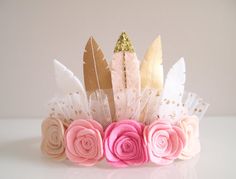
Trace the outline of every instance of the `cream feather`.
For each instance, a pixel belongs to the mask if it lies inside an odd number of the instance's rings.
[[[139,119],[140,97],[140,87],[141,89],[140,79],[139,62],[135,53],[132,45],[126,33],[123,32],[120,36],[116,44],[116,45],[112,62],[111,67],[112,83],[113,87],[114,99],[116,110],[116,114],[117,120],[126,119]]]

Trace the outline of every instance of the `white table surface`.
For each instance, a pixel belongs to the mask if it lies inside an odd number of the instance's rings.
[[[228,178],[226,179],[236,178],[236,117],[210,117],[202,119],[201,123],[200,135],[201,135],[202,150],[200,154],[191,160],[185,161],[178,161],[171,165],[164,167],[158,167],[152,164],[148,164],[142,167],[122,168],[120,169],[112,168],[104,162],[99,163],[97,166],[91,167],[81,167],[75,166],[67,162],[55,162],[48,159],[43,156],[40,151],[40,128],[42,120],[36,119],[0,119],[0,179],[12,179],[16,178],[21,179],[38,179],[54,179],[74,179],[72,178],[81,179],[89,178],[102,179],[133,179],[131,178],[140,179],[175,179],[173,178],[180,179],[184,178],[188,179],[219,178]]]

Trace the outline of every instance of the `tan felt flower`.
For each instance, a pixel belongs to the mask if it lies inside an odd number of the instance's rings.
[[[43,153],[44,154],[50,158],[52,158],[56,160],[64,160],[66,157],[65,152],[65,148],[64,135],[65,129],[61,120],[60,119],[52,118],[48,118],[44,120],[41,127],[42,127],[42,138],[41,149]]]

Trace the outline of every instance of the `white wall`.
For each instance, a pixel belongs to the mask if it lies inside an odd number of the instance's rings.
[[[56,58],[66,65],[82,79],[82,59],[84,46],[90,35],[94,36],[106,55],[107,59],[111,59],[113,49],[120,32],[126,30],[134,44],[137,54],[141,60],[147,47],[157,35],[161,33],[163,44],[165,73],[179,57],[184,56],[187,64],[187,90],[196,92],[211,104],[208,115],[236,115],[236,98],[236,34],[236,1],[232,0],[160,1],[137,1],[121,0],[93,1],[89,0],[83,1],[68,1],[14,0],[0,0],[0,117],[38,117],[43,116],[46,102],[53,96],[55,89],[52,60]]]

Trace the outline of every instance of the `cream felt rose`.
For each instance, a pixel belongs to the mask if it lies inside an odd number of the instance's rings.
[[[44,120],[41,127],[42,127],[42,136],[41,149],[44,155],[45,154],[47,156],[56,160],[64,160],[66,157],[65,152],[64,133],[65,130],[63,124],[60,119],[50,118],[48,118]]]
[[[195,116],[186,116],[182,118],[181,119],[178,124],[184,133],[186,140],[186,145],[182,151],[178,158],[184,160],[189,159],[193,157],[200,152],[201,146],[200,148],[199,133],[199,119]]]
[[[152,123],[148,126],[145,127],[144,132],[144,136],[145,142],[148,148],[149,157],[152,162],[157,164],[160,165],[167,165],[171,163],[178,157],[185,145],[185,137],[183,132],[179,127],[175,126],[173,126],[170,122],[166,120],[162,120],[162,121],[157,120]]]
[[[102,126],[97,122],[94,120],[77,119],[79,120],[75,120],[71,123],[66,131],[65,135],[66,147],[66,155],[69,160],[76,164],[86,166],[92,166],[94,165],[103,158],[103,141],[102,143],[103,130]]]

